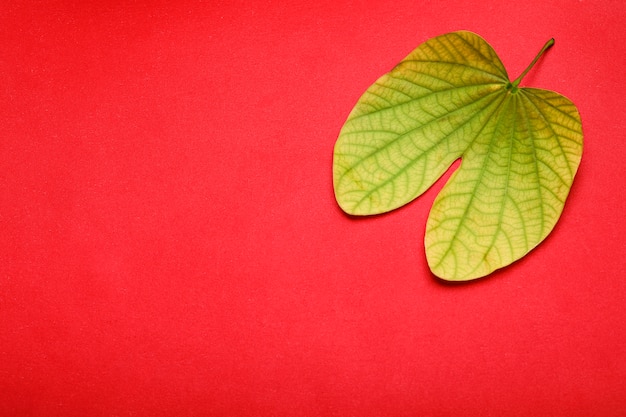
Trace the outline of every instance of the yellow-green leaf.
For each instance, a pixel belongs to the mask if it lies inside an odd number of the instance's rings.
[[[334,149],[333,178],[336,199],[343,210],[352,215],[366,215],[387,212],[410,202],[426,190],[460,157],[462,162],[435,200],[426,225],[425,246],[428,263],[433,273],[446,280],[467,280],[481,277],[522,257],[542,241],[552,230],[562,211],[582,155],[582,128],[578,111],[570,100],[552,91],[519,87],[520,81],[545,50],[554,43],[550,40],[520,77],[511,82],[498,56],[486,41],[474,33],[463,31],[440,36],[423,43],[393,69],[374,83],[359,100],[342,129]]]

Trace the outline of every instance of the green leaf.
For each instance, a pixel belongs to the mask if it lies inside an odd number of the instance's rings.
[[[428,263],[434,274],[446,280],[468,280],[484,276],[521,258],[547,237],[559,218],[581,159],[583,135],[580,117],[574,103],[552,91],[519,87],[522,78],[554,41],[550,40],[520,77],[511,82],[502,63],[490,45],[475,33],[462,31],[443,35],[424,42],[389,72],[376,81],[357,102],[341,131],[334,149],[333,178],[336,200],[345,212],[355,215],[371,215],[390,211],[413,200],[425,191],[460,157],[463,161],[436,198],[426,225],[425,246]]]

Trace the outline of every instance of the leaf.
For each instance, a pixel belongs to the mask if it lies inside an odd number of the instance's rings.
[[[459,158],[463,160],[436,198],[426,224],[425,247],[428,264],[435,275],[448,280],[468,280],[484,276],[521,258],[544,240],[554,227],[561,213],[582,156],[582,129],[580,117],[574,103],[552,91],[518,87],[522,78],[554,41],[550,40],[520,77],[511,82],[502,63],[490,45],[475,33],[462,31],[443,35],[424,42],[394,68],[375,82],[358,101],[341,130],[334,149],[333,180],[336,199],[345,212],[355,215],[371,215],[390,211],[413,200],[425,191]]]

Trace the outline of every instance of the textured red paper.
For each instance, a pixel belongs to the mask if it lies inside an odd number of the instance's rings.
[[[626,416],[626,232],[624,187],[626,147],[624,93],[626,3],[622,1],[440,1],[350,2],[297,0],[293,2],[111,1],[4,1],[0,7],[0,416]],[[554,90],[572,99],[581,113],[585,138],[584,158],[561,220],[550,237],[527,257],[485,279],[465,285],[447,285],[429,274],[422,241],[428,210],[442,182],[410,205],[383,216],[357,220],[344,215],[333,200],[331,168],[333,144],[349,111],[366,88],[427,38],[460,29],[474,30],[491,43],[515,79],[549,37],[557,41],[522,84]]]

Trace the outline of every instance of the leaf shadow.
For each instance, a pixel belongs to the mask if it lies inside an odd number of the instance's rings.
[[[458,288],[462,287],[466,288],[484,285],[491,281],[503,279],[503,276],[510,273],[510,269],[515,268],[517,262],[496,270],[485,276],[470,280],[460,281],[452,281],[441,278],[431,272],[428,267],[426,257],[424,256],[425,267],[432,281],[436,283],[438,286],[450,288]]]
[[[442,287],[452,288],[467,287],[474,286],[483,285],[489,281],[493,280],[498,278],[496,276],[501,274],[502,269],[490,274],[476,279],[464,281],[451,281],[443,279],[430,272],[430,276],[433,281],[438,285]]]
[[[347,213],[341,209],[341,207],[337,204],[335,204],[335,211],[341,214],[345,218],[355,222],[361,222],[372,221],[389,216],[400,211],[404,209],[408,204],[405,205],[386,212],[374,214],[362,215],[355,215]]]

